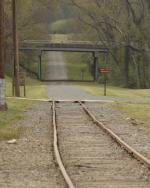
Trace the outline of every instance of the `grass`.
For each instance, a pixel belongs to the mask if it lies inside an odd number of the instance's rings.
[[[128,117],[134,118],[143,121],[141,122],[145,122],[145,123],[150,125],[150,118],[149,114],[150,110],[150,104],[146,103],[117,103],[117,108],[122,112]]]
[[[142,128],[142,130],[146,133],[144,134],[150,135],[150,118],[149,114],[150,108],[150,103],[132,103],[124,102],[121,102],[114,104],[115,108],[116,108],[126,117],[131,119],[131,121],[135,121],[137,122],[136,125],[137,127]]]
[[[24,113],[33,103],[33,102],[25,100],[19,100],[15,99],[11,98],[13,99],[7,99],[8,110],[3,112],[0,112],[0,140],[6,140],[14,138],[19,138],[23,131],[23,129],[13,127],[12,125],[23,118],[24,118],[25,113]],[[27,83],[26,89],[27,95],[28,96],[26,97],[35,99],[40,98],[46,98],[46,86],[44,85],[40,82],[39,81],[28,78],[27,79],[26,81]],[[12,96],[12,88],[11,79],[7,77],[6,80],[6,96]]]
[[[67,62],[69,63],[65,63],[67,64],[67,68],[68,78],[71,80],[78,80],[76,81],[81,80],[85,81],[83,80],[88,80],[88,81],[92,80],[92,76],[90,75],[88,71],[88,66],[87,68],[86,64],[82,64],[76,63],[76,64],[71,62]]]
[[[46,91],[47,87],[46,89],[46,85],[41,82],[38,81],[30,78],[26,78],[26,97],[29,98],[39,99],[40,98],[47,98]],[[7,77],[6,80],[6,96],[12,96],[12,84],[11,79]],[[21,89],[21,95],[23,98],[23,86]]]
[[[139,99],[150,98],[150,89],[132,89],[117,87],[112,86],[108,86],[107,89],[107,96],[109,96],[123,98],[134,99],[132,100]],[[97,95],[102,96],[104,94],[104,90],[103,87],[105,86],[98,84],[89,83],[85,84],[81,84],[81,87],[86,91],[93,95]]]
[[[12,124],[21,119],[24,117],[24,113],[27,108],[31,103],[32,102],[26,101],[20,101],[16,99],[8,99],[7,101],[8,109],[7,111],[1,112],[0,113],[0,140],[2,139],[6,139],[19,138],[19,137],[23,131],[21,128],[16,128],[12,127]]]
[[[27,79],[27,97],[30,98],[38,99],[39,98],[47,98],[47,90],[46,92],[47,88],[46,85],[41,82],[37,81],[38,80]]]
[[[65,53],[65,58],[67,70],[68,78],[70,80],[76,80],[76,81],[80,80],[87,81],[91,81],[93,80],[92,76],[90,72],[88,63],[89,59],[87,54],[75,53]],[[86,59],[85,57],[86,55]]]
[[[122,112],[125,116],[139,120],[145,123],[146,126],[150,128],[150,114],[149,116],[150,108],[150,103],[143,102],[145,101],[143,100],[150,98],[150,89],[131,89],[116,87],[112,86],[108,86],[107,91],[107,96],[116,97],[118,97],[124,99],[130,99],[128,100],[132,102],[118,102],[113,105]],[[103,85],[97,84],[93,84],[89,83],[85,84],[85,83],[80,85],[83,89],[93,95],[103,96]]]

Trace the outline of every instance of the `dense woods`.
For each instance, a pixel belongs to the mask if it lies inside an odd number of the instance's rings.
[[[109,53],[108,62],[105,61],[106,57],[101,54],[99,58],[99,66],[103,66],[106,62],[111,69],[111,74],[109,79],[112,84],[133,88],[149,88],[150,86],[150,30],[150,4],[149,0],[91,0],[44,0],[46,1],[38,0],[18,0],[17,3],[18,30],[19,34],[19,40],[34,39],[51,39],[52,34],[65,34],[70,39],[79,41],[83,40],[88,41],[98,42],[109,49]],[[12,21],[11,0],[5,0],[6,39],[7,51],[6,49],[7,74],[11,75],[12,71],[12,28]],[[28,65],[32,70],[36,69],[36,62],[37,64],[39,54],[31,52],[26,54],[21,54],[21,64]]]

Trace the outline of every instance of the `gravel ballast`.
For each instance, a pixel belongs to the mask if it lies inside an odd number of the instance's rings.
[[[141,164],[136,160],[131,157],[125,150],[121,148],[107,135],[96,125],[93,123],[85,113],[79,104],[67,103],[58,103],[57,106],[57,119],[59,138],[59,145],[61,152],[62,158],[64,162],[66,168],[73,182],[77,188],[132,188],[148,188],[150,183],[149,171],[148,168]]]
[[[146,134],[146,129],[148,129],[148,127],[146,128],[145,126],[141,125],[133,125],[131,121],[126,118],[126,116],[122,114],[110,104],[102,103],[88,103],[87,105],[90,111],[94,114],[97,119],[105,124],[107,128],[111,129],[113,131],[119,136],[126,142],[140,153],[149,159],[150,159],[150,139],[149,134]]]
[[[15,144],[9,144],[5,141],[0,141],[0,188],[59,188],[64,188],[65,184],[60,172],[55,162],[53,154],[53,146],[52,148],[53,140],[53,131],[51,123],[51,118],[50,103],[37,103],[33,108],[29,109],[26,113],[26,118],[22,121],[18,122],[14,127],[20,127],[24,129],[24,133],[19,140],[17,140]]]

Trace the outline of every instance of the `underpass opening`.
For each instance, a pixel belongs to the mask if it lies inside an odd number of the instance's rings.
[[[37,65],[36,71],[38,76],[37,77],[42,81],[48,81],[46,82],[55,81],[78,81],[87,82],[96,81],[98,76],[98,61],[101,53],[102,54],[108,54],[109,50],[105,48],[100,44],[96,44],[91,42],[84,41],[63,43],[64,42],[58,43],[54,43],[51,41],[24,41],[24,42],[20,44],[20,48],[21,53],[26,53],[26,55],[32,53],[32,52],[36,54],[40,57],[39,58]]]
[[[41,69],[39,74],[41,75],[40,77],[42,81],[74,81],[89,82],[94,81],[94,72],[93,59],[93,55],[92,53],[82,52],[59,52],[49,51],[45,51],[42,53],[41,64]]]

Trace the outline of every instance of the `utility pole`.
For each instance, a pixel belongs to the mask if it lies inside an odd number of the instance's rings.
[[[4,31],[4,0],[0,0],[0,110],[5,110],[6,108],[5,92],[5,80],[4,75],[5,77],[4,70],[4,64],[5,60],[4,56],[5,50],[5,46]]]
[[[13,82],[13,86],[15,90],[15,95],[16,97],[20,97],[20,85],[19,70],[19,53],[18,40],[17,27],[17,23],[16,8],[16,0],[12,0],[12,4],[13,20],[13,37],[14,53],[14,67]]]

